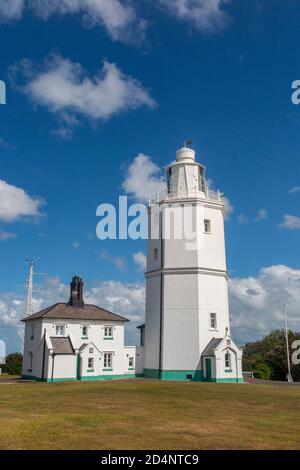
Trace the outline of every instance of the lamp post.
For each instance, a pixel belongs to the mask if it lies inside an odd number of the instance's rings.
[[[284,303],[284,314],[285,326],[286,344],[287,360],[288,368],[287,381],[292,384],[293,380],[291,373],[290,359],[289,348],[288,332],[287,317],[286,306]]]

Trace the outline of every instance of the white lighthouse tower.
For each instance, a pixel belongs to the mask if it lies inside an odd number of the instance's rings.
[[[205,178],[205,167],[195,161],[195,151],[185,146],[176,152],[176,160],[167,167],[167,189],[164,195],[156,195],[149,208],[149,235],[147,255],[146,290],[145,354],[144,376],[168,380],[190,380],[224,382],[242,382],[241,352],[231,339],[228,300],[228,278],[226,264],[224,229],[224,206],[221,195],[208,189]]]

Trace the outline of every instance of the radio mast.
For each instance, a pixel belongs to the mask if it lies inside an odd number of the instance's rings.
[[[26,313],[26,317],[30,316],[33,312],[32,305],[33,283],[33,270],[35,265],[38,261],[37,259],[33,258],[27,258],[27,260],[26,260],[29,265],[29,272],[27,282],[27,292]]]

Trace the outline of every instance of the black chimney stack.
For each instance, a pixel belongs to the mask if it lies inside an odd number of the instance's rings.
[[[69,305],[70,305],[74,307],[84,307],[83,292],[83,286],[84,284],[82,280],[79,276],[74,276],[71,283],[70,284],[70,296]]]

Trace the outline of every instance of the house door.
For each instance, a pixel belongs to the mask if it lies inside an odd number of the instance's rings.
[[[206,380],[210,380],[211,378],[211,359],[207,358],[205,359],[206,369]]]
[[[77,380],[81,380],[81,358],[78,354],[77,359]]]

